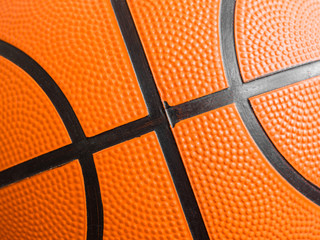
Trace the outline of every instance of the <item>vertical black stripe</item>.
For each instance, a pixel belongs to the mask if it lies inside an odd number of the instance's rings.
[[[163,119],[163,123],[155,129],[170,172],[177,192],[186,218],[191,232],[194,239],[199,240],[209,239],[209,237],[204,223],[190,183],[173,135],[157,88],[148,63],[128,6],[125,0],[111,0],[120,28],[138,80],[151,118],[159,118]]]
[[[87,216],[87,240],[103,240],[103,208],[101,196],[100,187],[96,170],[92,154],[87,153],[83,155],[85,156],[80,157],[79,160],[82,169],[83,177],[85,185],[86,196]]]

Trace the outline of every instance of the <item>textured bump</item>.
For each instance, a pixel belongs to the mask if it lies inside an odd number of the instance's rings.
[[[242,76],[245,82],[266,74],[267,74],[310,61],[320,59],[320,33],[319,29],[320,21],[320,1],[314,0],[238,0],[236,4],[235,29],[236,41],[236,47]]]
[[[110,1],[90,0],[70,0],[62,1],[40,0],[35,4],[32,0],[23,1],[15,0],[8,1],[0,0],[1,13],[0,18],[0,39],[10,43],[27,53],[45,69],[58,84],[70,102],[84,129],[86,135],[91,136],[147,115],[147,110],[118,26]]]
[[[320,239],[320,208],[301,195],[278,174],[264,157],[255,144],[247,131],[234,104],[179,122],[173,130],[184,162],[211,239]]]
[[[70,143],[70,139],[62,121],[59,115],[52,104],[49,99],[43,91],[31,77],[21,69],[0,56],[0,149],[0,171],[29,159],[50,151],[54,150]]]
[[[32,177],[0,189],[0,239],[5,240],[39,240],[48,239],[52,240],[56,239],[73,240],[86,240],[86,207],[85,194],[80,165],[77,160],[62,167],[44,172]]]
[[[159,88],[162,99],[172,105],[176,105],[217,91],[226,88],[228,85],[224,75],[223,66],[220,49],[219,30],[219,12],[220,0],[193,0],[189,1],[183,0],[169,0],[159,1],[147,0],[143,1],[135,0],[128,0],[128,2],[144,48],[157,84]]]
[[[267,93],[252,98],[251,101],[254,110],[263,127],[274,144],[290,164],[294,167],[307,179],[320,187],[320,97],[320,77],[314,78]]]
[[[179,239],[183,240],[188,239],[192,239],[181,207],[177,195],[158,142],[155,133],[150,133],[141,137],[120,144],[104,150],[95,154],[94,156],[101,188],[102,197],[104,209],[104,239],[125,239],[129,240],[134,239]]]

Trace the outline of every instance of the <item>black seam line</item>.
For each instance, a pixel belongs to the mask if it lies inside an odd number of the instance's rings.
[[[79,158],[79,153],[80,153],[86,150],[86,144],[83,142],[79,142],[76,144],[71,144],[58,149],[27,161],[7,169],[0,172],[0,189],[8,185],[24,179],[45,171],[51,169],[61,166],[75,159]]]
[[[152,131],[161,124],[160,119],[150,119],[150,117],[145,117],[113,129],[79,142],[73,143],[42,155],[19,164],[0,172],[0,188],[40,173],[63,165],[77,159],[87,156],[86,154],[92,154],[117,144],[145,134]]]
[[[67,129],[71,139],[74,142],[83,140],[85,136],[81,126],[71,106],[67,99],[61,90],[48,73],[34,60],[29,56],[17,48],[6,42],[0,40],[0,55],[18,66],[26,72],[42,89],[46,94],[56,109],[65,125]]]
[[[311,77],[319,75],[319,62],[315,62],[274,74],[259,80],[243,85],[243,89],[235,92],[237,95],[233,97],[243,122],[256,144],[269,162],[278,172],[285,179],[302,194],[320,206],[320,189],[315,185],[307,180],[298,172],[284,158],[273,144],[264,130],[256,116],[249,102],[248,98],[283,86],[298,82]],[[231,88],[241,86],[243,83],[240,73],[236,51],[234,31],[234,21],[236,0],[221,0],[220,23],[220,30],[222,54],[223,62],[227,79]],[[283,85],[279,84],[277,80],[282,81]],[[261,87],[257,85],[255,84],[261,84]],[[273,84],[276,86],[271,86]]]
[[[234,16],[235,1],[221,0],[220,23],[221,48],[225,73],[230,87],[226,89],[205,96],[197,99],[174,106],[168,106],[166,110],[168,116],[173,127],[180,121],[199,115],[230,104],[235,103],[237,108],[244,123],[250,134],[259,147],[262,152],[279,173],[293,186],[305,196],[320,206],[320,188],[306,179],[287,162],[271,141],[255,115],[248,99],[252,97],[312,78],[320,75],[320,61],[315,61],[295,66],[269,74],[246,83],[242,81],[236,55],[234,36]]]
[[[162,124],[162,118],[152,118],[148,116],[143,118],[142,118],[113,129],[93,137],[88,138],[88,142],[90,147],[90,152],[94,153],[115,145],[134,138],[139,137],[145,134],[155,130],[156,127]]]
[[[33,78],[46,94],[59,114],[66,128],[73,143],[79,143],[87,140],[79,121],[66,97],[52,78],[38,63],[25,53],[7,42],[0,40],[0,55],[12,62],[22,69]],[[92,157],[87,153],[86,153],[78,157],[82,170],[86,196],[87,216],[87,240],[102,240],[103,228],[103,209],[98,178]],[[8,177],[9,179],[13,180],[19,177],[18,173],[22,176],[33,174],[37,171],[41,171],[44,167],[39,165],[41,163],[50,168],[53,165],[62,165],[61,161],[66,161],[66,157],[70,157],[68,154],[72,152],[69,146],[64,149],[70,151],[65,157],[61,156],[61,160],[56,158],[57,163],[52,163],[55,161],[50,154],[46,157],[40,157],[36,160],[29,162],[23,164],[4,171],[4,175],[0,175],[0,181],[2,182],[6,181],[4,177]],[[48,163],[42,162],[47,159]],[[16,172],[11,172],[9,171],[16,170]],[[8,176],[9,172],[12,176]],[[30,164],[36,164],[33,166]]]
[[[311,61],[302,63],[293,65],[288,67],[286,67],[282,69],[278,70],[265,74],[262,75],[257,77],[250,80],[250,82],[259,80],[264,78],[271,77],[272,75],[287,71],[295,68],[298,67],[305,65],[306,65],[320,61],[318,60],[313,60]],[[310,71],[311,77],[314,77],[311,72]]]
[[[127,3],[125,0],[111,0],[114,11],[125,43],[136,75],[142,92],[150,115],[153,118],[158,118],[162,119],[162,124],[155,128],[156,133],[165,158],[178,195],[183,210],[193,238],[197,240],[204,240],[209,238],[202,216],[190,183],[177,146],[172,133],[159,93],[154,80],[141,42],[138,34]]]
[[[224,70],[229,83],[229,87],[225,89],[196,99],[174,106],[170,106],[166,103],[166,112],[172,127],[177,123],[181,121],[218,108],[234,103],[243,101],[251,97],[287,86],[320,75],[320,60],[310,62],[294,66],[271,73],[252,80],[246,83],[243,82],[240,73],[238,65],[237,68],[225,67]],[[229,66],[228,60],[237,61],[234,37],[234,26],[235,0],[222,0],[220,4],[220,20],[219,24],[222,59],[224,66]],[[234,46],[234,48],[229,50],[230,46]],[[231,18],[230,16],[232,12],[233,16]]]
[[[243,100],[284,87],[293,84],[315,77],[320,75],[320,61],[315,61],[313,62],[299,65],[286,70],[269,75],[247,83],[238,82],[233,84],[228,88],[181,104],[174,106],[169,106],[165,109],[170,120],[172,126],[181,121],[218,108],[234,103],[243,101]]]

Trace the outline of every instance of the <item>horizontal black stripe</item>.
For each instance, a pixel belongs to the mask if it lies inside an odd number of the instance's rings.
[[[198,115],[230,104],[234,102],[234,93],[230,88],[223,90],[194,100],[190,101],[174,106],[167,106],[166,111],[172,127],[174,127],[177,122],[187,119]]]
[[[243,99],[245,99],[278,89],[293,84],[315,77],[320,76],[320,61],[315,61],[296,66],[290,68],[285,71],[280,71],[247,83],[243,84],[243,86],[237,89],[237,93],[235,94],[241,95]]]
[[[87,139],[79,142],[68,145],[19,164],[0,172],[0,188],[18,181],[45,171],[65,164],[75,159],[79,159],[82,157],[99,151],[117,144],[145,134],[152,131],[161,124],[159,119],[152,120],[148,117],[146,117],[129,123]]]
[[[315,61],[313,62],[299,65],[286,70],[287,71],[281,71],[247,83],[238,82],[231,84],[230,88],[225,89],[205,96],[197,99],[174,106],[168,106],[166,110],[171,122],[172,126],[181,121],[224,106],[232,103],[241,102],[249,98],[293,84],[313,77],[320,76],[320,61]]]
[[[83,142],[79,142],[76,144],[71,144],[40,156],[30,160],[22,163],[0,172],[0,188],[10,184],[42,172],[65,164],[75,159],[79,158],[80,154],[86,151],[86,144]]]
[[[91,153],[97,152],[104,149],[117,144],[145,134],[154,130],[156,126],[161,125],[161,119],[151,119],[149,116],[144,118],[140,119],[121,126],[100,134],[90,138],[88,138],[89,147]]]

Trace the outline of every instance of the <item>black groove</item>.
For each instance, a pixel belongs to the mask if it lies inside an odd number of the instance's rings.
[[[85,136],[81,126],[71,106],[67,99],[61,90],[55,82],[47,72],[34,60],[29,56],[22,51],[10,44],[0,40],[0,55],[17,65],[32,77],[47,95],[59,114],[62,120],[66,127],[72,141],[74,142],[84,140]]]
[[[12,45],[0,40],[0,55],[17,65],[32,77],[47,95],[59,114],[68,132],[73,143],[86,142],[86,138],[82,128],[69,102],[61,90],[55,82],[50,76],[38,63],[25,53]],[[81,166],[84,180],[86,196],[87,214],[87,240],[102,240],[103,228],[103,210],[99,184],[97,174],[92,157],[87,153],[79,157],[79,161]],[[22,174],[21,177],[28,175],[34,175],[38,171],[40,172],[45,169],[49,169],[53,167],[53,160],[51,157],[50,161],[43,161],[47,156],[41,157],[41,156],[36,160],[32,160],[25,163],[28,166],[23,173],[21,173],[23,164],[13,167]],[[66,157],[57,160],[56,167],[71,159],[65,159],[69,156],[67,151],[66,153]],[[17,173],[11,173],[16,177],[12,177],[12,181],[17,180]],[[1,174],[1,182],[4,181],[2,177],[6,177]],[[40,167],[38,164],[45,164]],[[13,170],[8,169],[9,173]],[[33,168],[30,164],[34,164]],[[34,162],[39,161],[39,163]]]
[[[320,75],[320,61],[314,61],[314,62],[302,64],[288,69],[285,71],[280,71],[247,83],[242,83],[242,80],[234,77],[235,69],[229,70],[225,68],[226,75],[231,74],[228,79],[229,79],[230,88],[219,91],[175,106],[168,106],[166,110],[171,122],[172,126],[183,120],[221,107],[236,102],[240,102],[252,97],[278,89]],[[229,61],[236,61],[233,56],[228,53]],[[229,62],[226,64],[226,53],[224,60],[224,66],[230,64]]]
[[[164,155],[183,209],[186,218],[192,235],[194,239],[199,240],[209,239],[209,237],[202,218],[199,207],[197,203],[178,149],[175,141],[158,91],[154,80],[146,57],[126,1],[122,0],[111,0],[113,7],[116,16],[132,63],[144,97],[151,118],[158,118],[162,119],[162,124],[158,126],[155,130]]]
[[[230,104],[235,103],[243,121],[250,134],[259,147],[262,152],[279,173],[293,186],[305,196],[320,206],[320,189],[315,185],[306,179],[288,163],[273,144],[256,117],[250,104],[248,98],[284,87],[320,75],[320,61],[314,61],[298,65],[279,71],[260,77],[248,83],[244,83],[241,77],[237,59],[234,35],[234,24],[235,0],[222,0],[220,14],[220,33],[222,58],[225,72],[230,88],[175,106],[168,106],[166,110],[172,125],[173,126],[180,121]]]
[[[89,144],[90,152],[94,153],[122,142],[141,136],[154,130],[157,126],[161,124],[161,119],[152,119],[149,117],[145,117],[140,119],[121,126],[100,134],[95,136],[88,139]]]
[[[277,74],[288,71],[294,68],[299,67],[303,65],[306,65],[314,63],[320,61],[318,60],[313,60],[311,61],[302,63],[293,65],[288,67],[286,67],[282,69],[278,70],[265,74],[262,75],[252,79],[249,81],[254,81],[262,79],[267,78],[275,74]],[[311,70],[310,74],[310,78],[317,76],[319,75],[314,75],[314,74]]]
[[[236,104],[239,113],[245,125],[251,136],[258,146],[259,148],[266,158],[279,173],[296,189],[306,197],[315,203],[320,205],[320,190],[317,186],[306,179],[284,158],[273,144],[264,130],[253,111],[253,110],[248,101],[244,101]]]
[[[79,158],[79,152],[83,151],[83,149],[86,149],[86,144],[80,142],[77,144],[71,144],[53,151],[32,159],[22,163],[0,172],[0,188],[21,180],[32,176],[45,171],[65,164],[75,159]]]
[[[301,193],[315,203],[320,205],[320,189],[300,175],[283,157],[272,143],[257,119],[251,106],[247,98],[257,94],[268,91],[290,84],[304,80],[313,76],[319,75],[319,62],[316,62],[292,68],[286,71],[276,73],[259,80],[244,85],[241,77],[237,59],[234,32],[234,16],[236,0],[221,0],[220,31],[222,39],[222,56],[227,79],[231,88],[242,89],[237,86],[243,85],[242,90],[234,90],[236,105],[238,110],[244,123],[250,134],[260,149],[267,159],[278,172],[294,187]],[[275,86],[269,86],[273,84]]]
[[[101,196],[100,186],[95,165],[92,154],[87,152],[82,155],[79,159],[82,171],[84,181],[85,185],[86,198],[87,214],[87,240],[103,240],[103,226],[104,228],[103,221],[104,221],[103,214],[103,208]]]
[[[29,74],[39,85],[48,96],[60,115],[67,129],[73,144],[61,148],[0,172],[0,188],[7,185],[47,170],[67,163],[78,158],[82,168],[86,191],[88,228],[87,235],[87,240],[102,239],[103,227],[103,211],[99,184],[92,154],[103,149],[149,132],[155,130],[165,157],[177,191],[192,234],[195,239],[209,239],[203,220],[171,130],[169,124],[169,119],[172,125],[182,120],[235,102],[245,125],[258,146],[270,162],[284,178],[303,194],[320,206],[320,189],[302,176],[287,162],[274,146],[261,126],[250,105],[248,98],[266,92],[316,76],[320,75],[320,61],[313,62],[296,66],[260,77],[248,83],[242,83],[235,50],[234,33],[234,18],[235,0],[221,0],[220,33],[222,48],[222,56],[230,88],[172,107],[168,106],[165,112],[141,43],[126,2],[119,0],[113,0],[112,3],[132,62],[151,117],[143,118],[87,139],[75,114],[69,102],[55,82],[39,64],[20,50],[9,44],[0,40],[0,55],[13,62]]]
[[[233,96],[233,91],[229,88],[221,91],[198,98],[175,106],[167,106],[166,111],[171,123],[172,127],[177,123],[181,121],[198,115],[230,104],[234,102]]]
[[[320,61],[314,61],[289,68],[285,71],[278,71],[277,73],[271,74],[265,77],[243,84],[242,88],[238,88],[239,93],[242,97],[247,99],[251,97],[259,95],[263,93],[269,92],[280,88],[312,78],[320,75]]]
[[[129,123],[108,131],[87,139],[86,141],[82,141],[68,145],[47,153],[34,158],[19,164],[0,172],[0,188],[48,170],[54,168],[61,166],[73,160],[81,158],[85,156],[89,153],[92,154],[117,144],[145,134],[150,132],[160,125],[160,120],[152,120],[148,117],[146,117]]]

